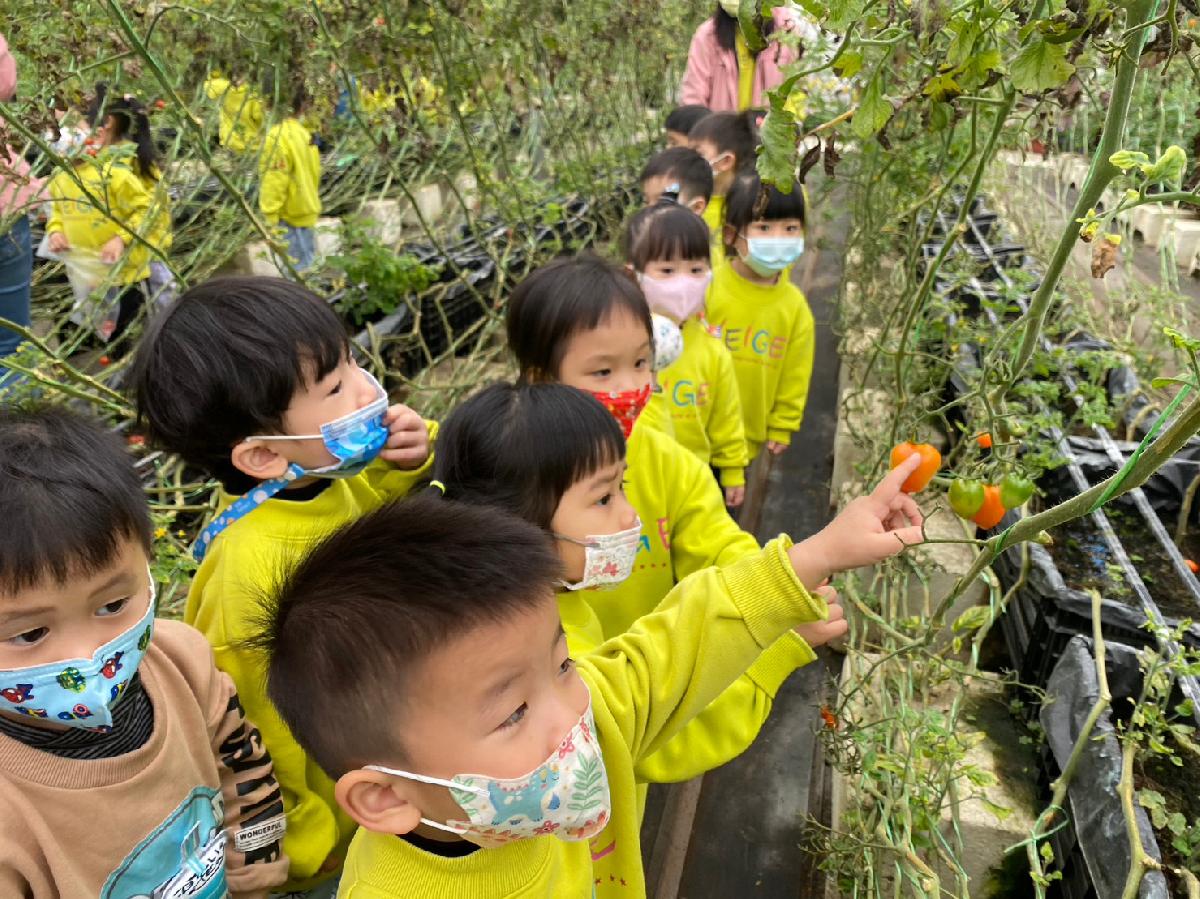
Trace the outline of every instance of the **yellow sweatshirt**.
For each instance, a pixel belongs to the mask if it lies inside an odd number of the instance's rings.
[[[154,193],[135,172],[129,150],[132,144],[123,143],[114,147],[102,149],[95,158],[83,157],[74,165],[74,175],[60,170],[49,182],[50,213],[46,229],[48,234],[59,232],[64,234],[71,248],[98,253],[111,238],[119,235],[124,241],[127,248],[114,273],[114,282],[127,285],[146,279],[149,274],[150,250],[132,236],[138,233],[152,241],[155,218],[148,220],[154,205]]]
[[[711,257],[710,261],[714,271],[725,262],[726,257],[724,245],[724,225],[725,195],[712,195],[701,217],[709,227],[710,235]]]
[[[425,852],[396,836],[360,830],[352,843],[338,894],[341,899],[449,899],[642,899],[646,894],[636,802],[636,766],[666,743],[789,627],[826,616],[824,601],[806,591],[796,578],[785,553],[791,542],[783,536],[758,553],[724,569],[707,569],[680,583],[655,612],[577,663],[589,687],[613,805],[610,824],[590,842],[568,843],[549,836],[518,841],[497,849],[480,849],[464,857],[446,858]]]
[[[309,131],[295,117],[290,117],[271,128],[264,139],[259,165],[260,180],[259,193],[259,206],[269,225],[275,225],[280,222],[298,228],[312,227],[316,222],[322,208],[318,192],[321,170],[319,152]]]
[[[160,172],[156,171],[153,177],[141,177],[142,183],[151,194],[151,205],[147,212],[147,232],[144,236],[148,243],[164,255],[173,246],[173,235],[171,213],[171,202],[168,190]],[[151,253],[151,261],[157,258]]]
[[[641,544],[631,577],[615,588],[560,594],[559,605],[572,653],[582,654],[596,646],[600,638],[611,639],[628,631],[638,619],[654,611],[680,579],[711,566],[723,567],[760,552],[756,539],[738,527],[727,512],[722,495],[707,466],[673,440],[643,425],[639,418],[628,444],[627,496],[643,522]],[[637,774],[646,782],[675,782],[695,777],[736,757],[752,743],[769,714],[779,685],[797,668],[814,660],[813,651],[799,635],[791,633],[778,640],[714,703],[661,752],[643,760]],[[594,622],[577,606],[586,603],[595,614]]]
[[[221,146],[239,153],[257,146],[258,140],[264,117],[261,101],[246,85],[233,85],[228,79],[215,75],[205,82],[203,88],[208,99],[217,103],[219,113],[218,134]]]
[[[744,486],[745,468],[748,463],[741,405],[732,359],[719,333],[700,319],[692,318],[682,323],[683,351],[679,358],[665,370],[656,374],[662,392],[654,398],[667,408],[672,427],[670,435],[702,462],[718,469],[722,487]],[[649,423],[657,427],[658,421],[651,419]]]
[[[812,372],[814,345],[814,324],[812,314],[803,293],[783,274],[771,285],[758,285],[740,276],[731,264],[716,271],[707,298],[708,321],[722,331],[726,346],[732,355],[739,388],[748,446],[748,458],[753,459],[764,442],[769,440],[788,445],[800,426]]]
[[[334,800],[333,783],[301,749],[266,695],[261,657],[241,647],[241,642],[256,632],[255,619],[260,599],[287,567],[299,561],[316,542],[334,530],[404,494],[426,473],[430,463],[418,471],[401,471],[378,459],[356,477],[334,480],[316,497],[306,502],[272,498],[218,535],[197,571],[189,592],[184,619],[203,633],[213,647],[218,667],[227,673],[236,685],[247,718],[256,724],[275,765],[275,774],[282,790],[288,824],[282,847],[291,862],[288,885],[282,892],[306,890],[332,875],[344,856],[355,826]],[[219,509],[227,507],[236,497],[220,492]],[[436,424],[430,423],[431,441],[436,432]],[[328,858],[331,866],[321,871]]]

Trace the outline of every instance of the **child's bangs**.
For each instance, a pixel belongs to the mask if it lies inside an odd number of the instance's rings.
[[[791,219],[798,219],[803,223],[805,219],[804,191],[799,183],[795,183],[789,193],[783,193],[773,186],[768,187],[765,207],[755,219],[773,221]]]
[[[708,228],[704,221],[686,208],[676,207],[654,217],[643,231],[633,249],[631,261],[640,272],[649,262],[708,260],[710,253],[710,237]]]

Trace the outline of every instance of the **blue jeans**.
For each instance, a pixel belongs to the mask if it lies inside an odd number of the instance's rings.
[[[284,229],[289,255],[293,259],[293,264],[298,272],[303,272],[310,268],[315,258],[315,229],[311,227],[296,227],[285,224]]]
[[[21,215],[8,232],[0,235],[0,317],[26,327],[30,325],[30,288],[32,268],[32,251],[29,220],[27,216]],[[13,353],[23,339],[18,334],[0,324],[0,358]],[[0,363],[0,380],[8,370]]]

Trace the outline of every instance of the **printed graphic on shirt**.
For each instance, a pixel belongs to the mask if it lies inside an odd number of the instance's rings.
[[[751,326],[744,328],[728,326],[722,323],[726,348],[735,355],[735,359],[745,358],[748,352],[753,355],[776,361],[784,358],[789,339],[787,335],[772,335],[769,331]]]
[[[228,894],[225,872],[225,851],[226,835],[223,829],[223,802],[219,791],[206,787],[197,787],[160,825],[135,848],[109,877],[100,894],[100,899],[218,899]]]

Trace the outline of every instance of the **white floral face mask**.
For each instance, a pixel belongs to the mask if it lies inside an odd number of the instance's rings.
[[[445,786],[466,815],[467,821],[450,820],[444,824],[421,817],[422,824],[458,835],[484,848],[494,848],[516,840],[551,835],[568,842],[590,839],[604,829],[611,815],[610,793],[605,766],[596,734],[590,698],[587,708],[577,723],[547,760],[523,777],[504,779],[475,774],[459,774],[447,780],[375,765],[365,766],[370,770],[434,785]]]
[[[572,591],[608,586],[614,586],[623,582],[631,576],[641,539],[641,523],[639,518],[632,527],[612,534],[589,536],[582,540],[555,533],[555,538],[585,547],[584,573],[581,580],[573,584],[563,582],[563,586]]]

